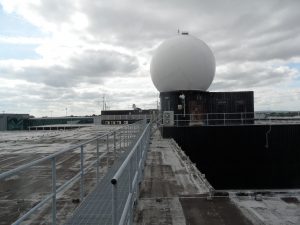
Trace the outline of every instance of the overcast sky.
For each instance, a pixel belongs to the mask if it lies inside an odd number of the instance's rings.
[[[255,90],[255,110],[300,110],[300,0],[253,0],[249,1],[235,0],[206,0],[150,0],[88,1],[82,0],[0,0],[0,112],[13,113],[29,113],[36,116],[58,116],[67,115],[84,115],[99,114],[102,107],[102,98],[104,94],[110,109],[130,109],[133,103],[142,108],[156,108],[158,93],[151,81],[149,69],[151,58],[154,51],[161,42],[177,34],[178,29],[186,31],[206,42],[214,53],[217,65],[215,79],[209,91],[226,91]]]

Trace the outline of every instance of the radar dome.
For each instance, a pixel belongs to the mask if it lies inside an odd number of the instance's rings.
[[[183,90],[199,90],[206,91],[213,81],[215,73],[215,59],[213,54],[209,47],[204,42],[199,39],[189,35],[179,35],[163,42],[155,52],[150,65],[150,70],[152,81],[159,92],[163,92]]]

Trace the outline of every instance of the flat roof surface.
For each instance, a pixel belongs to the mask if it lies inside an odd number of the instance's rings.
[[[0,132],[0,173],[4,172],[46,156],[61,150],[88,140],[96,136],[118,128],[121,126],[113,126],[96,125],[73,130],[37,131],[8,131]],[[43,199],[51,190],[51,162],[44,162],[16,175],[12,176],[0,181],[0,225],[12,224],[21,214],[27,211]],[[57,186],[61,185],[73,176],[79,171],[79,148],[78,150],[66,153],[57,158]],[[79,203],[79,187],[77,182],[66,191],[57,198],[57,224],[62,224],[68,215],[70,216]],[[32,215],[24,224],[51,224],[51,202]],[[85,146],[84,162],[87,166],[95,159],[95,147],[92,143]],[[87,191],[92,189],[95,183],[95,171],[86,174],[85,187]],[[113,162],[113,154],[108,154],[105,160],[101,161],[100,175],[102,176],[106,171],[108,166]],[[101,144],[99,150],[100,154],[106,152],[106,144]]]
[[[173,224],[188,225],[196,225],[200,224],[209,225],[259,225],[263,224],[270,225],[287,225],[300,224],[300,192],[295,190],[264,190],[222,191],[218,192],[212,189],[209,183],[195,166],[191,162],[173,139],[162,139],[157,131],[151,141],[145,168],[144,179],[141,185],[140,194],[135,213],[134,224],[153,224],[169,225]]]

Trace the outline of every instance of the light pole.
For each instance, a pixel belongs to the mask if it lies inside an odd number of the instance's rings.
[[[67,110],[69,109],[65,108],[66,112],[66,118],[67,116]]]

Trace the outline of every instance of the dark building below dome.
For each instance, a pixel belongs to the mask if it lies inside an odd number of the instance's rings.
[[[160,92],[161,110],[162,112],[169,111],[173,111],[174,115],[175,125],[186,125],[187,121],[191,125],[204,124],[208,125],[227,124],[252,124],[254,116],[254,95],[253,91],[229,92],[215,92],[193,91],[174,91],[170,92]]]

